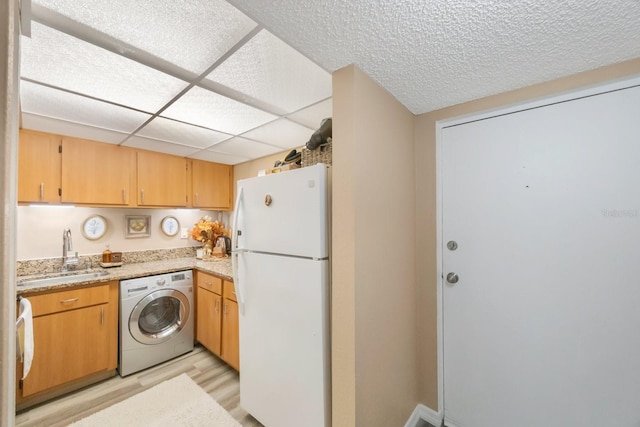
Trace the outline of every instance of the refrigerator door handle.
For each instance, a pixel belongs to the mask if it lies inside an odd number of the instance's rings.
[[[239,279],[238,274],[237,257],[242,253],[242,249],[238,248],[238,236],[240,235],[238,232],[238,221],[243,193],[243,187],[239,187],[237,196],[236,198],[234,216],[233,214],[232,228],[235,235],[234,241],[231,245],[235,247],[232,252],[232,271],[235,289],[238,302],[238,307],[241,314],[244,314],[244,294],[242,284]]]
[[[243,253],[235,251],[232,254],[232,271],[235,289],[236,289],[236,294],[238,305],[239,310],[242,315],[244,314],[244,294],[241,281],[239,280],[238,273],[237,257]]]
[[[235,235],[234,243],[233,241],[231,245],[235,245],[235,249],[238,250],[238,236],[240,235],[238,232],[238,223],[239,213],[241,208],[241,204],[243,193],[243,187],[239,187],[238,192],[236,199],[235,205],[235,209],[233,217],[232,226],[233,232]]]

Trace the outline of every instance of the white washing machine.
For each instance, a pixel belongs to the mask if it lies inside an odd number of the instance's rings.
[[[118,371],[122,377],[152,366],[193,350],[194,344],[194,321],[195,309],[193,295],[193,275],[191,270],[120,281],[120,316],[119,351]]]

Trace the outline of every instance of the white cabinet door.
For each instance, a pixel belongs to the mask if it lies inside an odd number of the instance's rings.
[[[443,301],[444,353],[444,408],[446,425],[462,427],[567,426],[605,425],[620,427],[640,426],[640,86],[443,129],[442,151]],[[446,275],[452,272],[459,276],[457,284],[446,283]],[[451,251],[446,246],[449,241],[457,241],[458,249]]]

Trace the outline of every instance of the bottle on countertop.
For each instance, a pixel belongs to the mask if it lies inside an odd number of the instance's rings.
[[[104,263],[108,263],[112,262],[112,253],[109,248],[109,245],[106,245],[106,249],[103,251],[102,256],[102,262]]]

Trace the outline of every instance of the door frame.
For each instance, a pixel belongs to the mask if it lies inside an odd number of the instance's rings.
[[[437,265],[436,275],[437,291],[437,347],[438,409],[437,414],[438,422],[442,424],[445,419],[444,406],[444,318],[443,304],[444,290],[443,251],[443,216],[442,212],[443,204],[443,129],[454,126],[533,109],[628,88],[635,86],[640,86],[640,75],[633,75],[610,81],[606,81],[537,98],[529,99],[518,102],[481,111],[436,121],[435,127],[436,133],[436,223]]]

